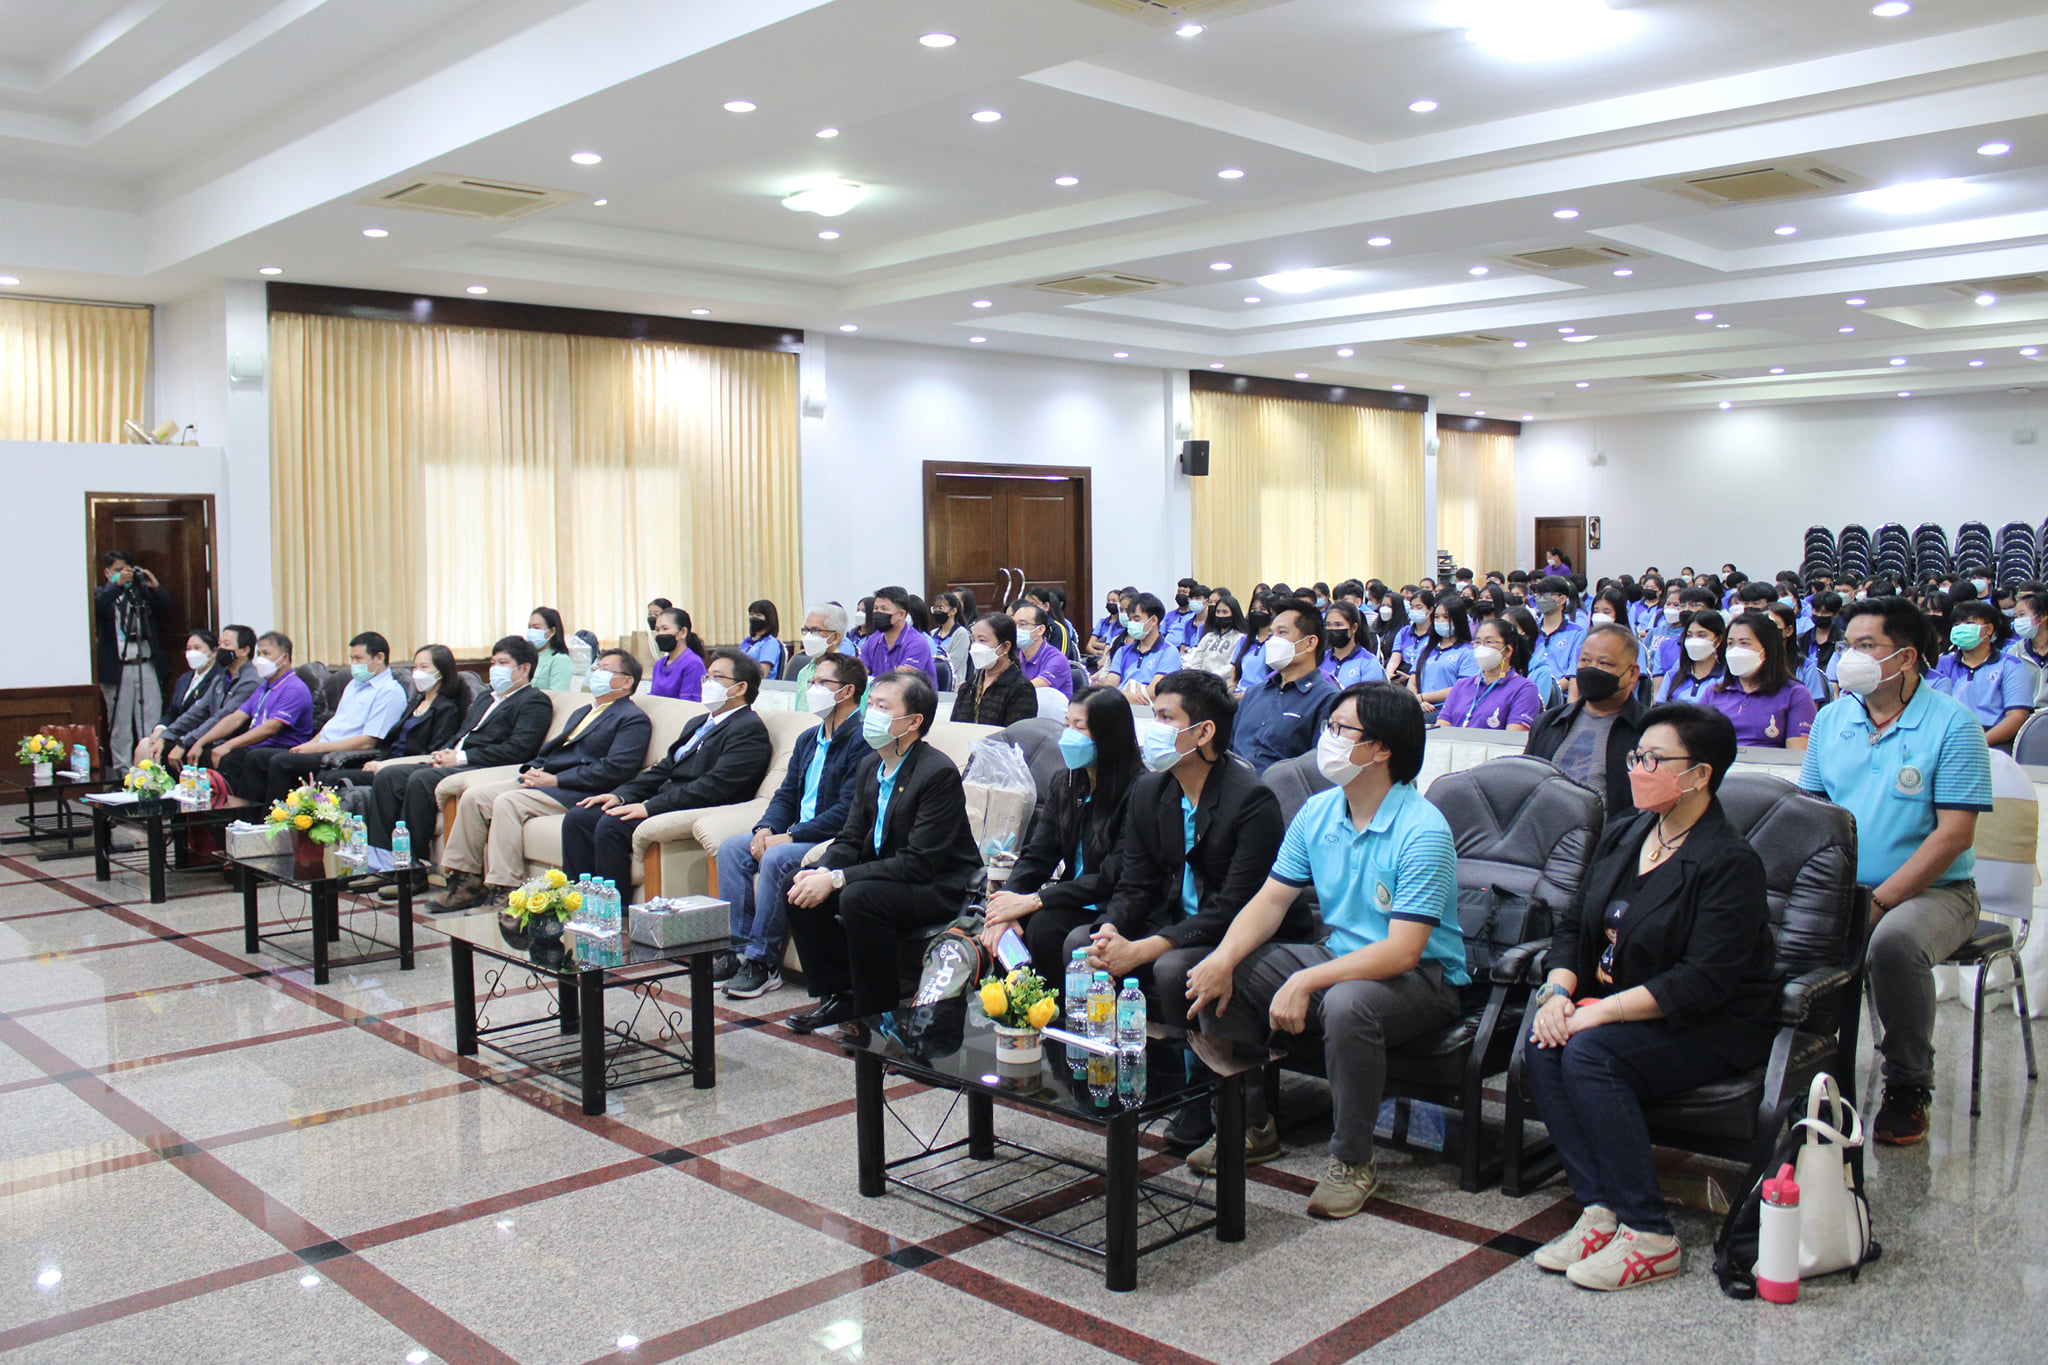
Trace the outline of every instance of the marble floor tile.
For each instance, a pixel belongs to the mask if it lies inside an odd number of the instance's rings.
[[[146,1150],[144,1145],[62,1084],[45,1084],[0,1096],[0,1175],[11,1182]]]
[[[43,1005],[96,1000],[104,996],[225,976],[230,970],[172,943],[154,943],[54,958],[0,965],[0,999],[10,1011]]]
[[[134,926],[99,909],[80,907],[68,913],[46,913],[0,923],[0,960],[39,954],[78,954],[110,944],[145,942],[155,937],[148,929]]]
[[[77,1062],[88,1067],[157,1056],[333,1022],[333,1015],[257,981],[210,982],[187,990],[153,993],[92,1008],[53,1011],[24,1017],[21,1025],[43,1038]]]

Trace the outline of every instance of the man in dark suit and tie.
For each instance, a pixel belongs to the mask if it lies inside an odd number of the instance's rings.
[[[393,826],[402,818],[406,823],[416,860],[423,860],[437,829],[439,811],[433,793],[443,778],[468,769],[524,763],[539,751],[554,717],[549,697],[529,685],[537,659],[537,649],[522,636],[506,636],[493,647],[489,672],[490,690],[474,704],[464,726],[448,749],[436,751],[417,764],[399,760],[367,764],[364,771],[374,771],[373,794],[368,822],[370,843],[388,850]]]
[[[734,648],[712,652],[705,674],[702,698],[711,711],[688,722],[668,755],[656,765],[612,792],[585,798],[569,811],[562,829],[563,869],[572,880],[588,875],[610,879],[624,895],[632,889],[633,827],[651,816],[677,811],[727,805],[754,798],[772,763],[772,743],[765,724],[753,709],[763,677],[759,663]]]
[[[982,865],[967,817],[961,774],[949,758],[923,740],[936,716],[937,696],[922,670],[905,668],[885,674],[871,688],[863,724],[864,739],[876,752],[858,769],[852,806],[838,836],[815,866],[794,878],[788,895],[790,927],[816,1008],[787,1020],[789,1027],[801,1033],[894,1009],[899,1002],[898,954],[903,938],[916,929],[946,922],[957,916]]]
[[[593,696],[518,774],[472,780],[459,799],[453,825],[445,834],[442,866],[448,877],[445,892],[429,905],[439,911],[469,910],[502,898],[525,880],[525,822],[559,814],[579,800],[608,791],[631,778],[641,768],[652,732],[651,719],[630,700],[642,679],[642,667],[630,653],[609,650],[598,657],[586,680]]]

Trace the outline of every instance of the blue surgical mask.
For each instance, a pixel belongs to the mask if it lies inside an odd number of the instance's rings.
[[[1141,640],[1145,632],[1144,624],[1139,620],[1132,618],[1125,618],[1125,630],[1128,637],[1133,640]]]
[[[891,745],[896,738],[891,729],[894,719],[870,707],[862,713],[862,730],[864,738],[871,748],[878,750]]]
[[[593,667],[586,676],[586,684],[590,693],[601,696],[610,692],[614,681],[613,674],[607,670]]]
[[[488,673],[490,689],[494,693],[502,693],[508,691],[513,685],[513,669],[509,666],[492,664]]]
[[[537,628],[528,628],[524,633],[524,638],[537,649],[544,647],[548,642],[549,634],[545,629]]]
[[[1086,768],[1095,764],[1097,756],[1097,746],[1092,736],[1072,728],[1064,728],[1059,739],[1059,748],[1062,759],[1068,769],[1075,770]]]
[[[1150,771],[1163,772],[1172,768],[1185,756],[1177,747],[1178,736],[1184,732],[1155,719],[1144,721],[1140,746],[1143,760]]]
[[[353,663],[351,667],[351,674],[353,681],[358,682],[367,681],[371,675],[371,671],[369,665],[365,663]]]
[[[1797,611],[1799,605],[1795,597],[1789,596],[1781,596],[1778,600],[1779,604],[1783,605]]]
[[[2036,637],[2039,625],[2039,619],[2033,616],[2013,618],[2013,625],[2014,633],[2019,639],[2030,641]]]
[[[1453,633],[1453,622],[1446,620],[1439,620],[1434,623],[1434,632],[1440,638],[1450,638]]]

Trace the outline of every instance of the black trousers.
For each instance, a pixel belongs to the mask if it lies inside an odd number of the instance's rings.
[[[1031,955],[1033,967],[1044,981],[1064,998],[1066,970],[1073,946],[1086,946],[1087,932],[1099,919],[1099,911],[1083,907],[1067,909],[1040,909],[1022,921],[1021,931]],[[1076,930],[1083,931],[1079,944],[1069,944],[1070,937]]]
[[[270,769],[277,759],[287,754],[287,749],[276,747],[266,748],[240,747],[218,756],[215,766],[227,781],[234,795],[250,801],[262,801],[270,791]]]
[[[561,833],[564,873],[573,881],[587,875],[610,879],[629,902],[632,898],[633,882],[631,874],[633,829],[640,821],[621,820],[607,811],[571,804],[566,811]]]
[[[267,797],[274,802],[282,799],[292,790],[310,780],[333,788],[344,784],[337,775],[350,770],[323,767],[332,754],[296,754],[280,750],[269,763]]]
[[[443,778],[470,770],[466,767],[436,767],[428,763],[383,768],[374,776],[371,809],[367,822],[370,843],[389,850],[393,827],[401,818],[406,822],[416,864],[425,861],[428,849],[437,833],[440,810],[433,793]]]
[[[850,994],[864,1015],[894,1010],[900,1001],[899,953],[904,939],[914,930],[948,922],[961,912],[963,889],[872,878],[852,882],[814,907],[789,906],[790,930],[799,954],[809,994],[815,998]]]

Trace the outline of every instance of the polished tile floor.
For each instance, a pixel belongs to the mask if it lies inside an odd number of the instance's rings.
[[[1991,1015],[1984,1117],[1967,1118],[1968,1013],[1941,1007],[1943,1089],[1925,1148],[1875,1152],[1869,1169],[1884,1258],[1856,1283],[1818,1281],[1795,1309],[1724,1300],[1711,1277],[1712,1201],[1740,1175],[1730,1166],[1671,1157],[1690,1269],[1679,1282],[1607,1297],[1577,1290],[1526,1259],[1577,1211],[1559,1186],[1521,1200],[1459,1192],[1450,1168],[1430,1156],[1382,1153],[1383,1193],[1361,1217],[1333,1226],[1303,1216],[1325,1133],[1316,1086],[1289,1082],[1289,1156],[1255,1173],[1244,1244],[1192,1239],[1144,1259],[1136,1293],[1106,1293],[1097,1267],[896,1196],[866,1201],[854,1188],[851,1066],[829,1042],[799,1039],[778,1022],[802,1004],[794,988],[736,1007],[720,1001],[719,1086],[704,1092],[676,1080],[621,1093],[594,1119],[553,1083],[454,1055],[448,950],[423,918],[417,971],[384,964],[341,972],[323,989],[285,956],[241,953],[240,904],[213,876],[174,876],[172,901],[152,907],[133,877],[94,884],[86,860],[38,863],[19,847],[0,859],[0,1353],[21,1361],[618,1362],[1147,1362],[1318,1365],[1356,1359],[1450,1362],[1696,1359],[2041,1362],[2048,1351],[2048,1161],[2029,1133],[2033,1106],[2009,1009]],[[1079,1132],[1006,1116],[998,1127],[1085,1153]],[[943,1099],[899,1085],[896,1101],[910,1124],[939,1122]],[[506,1015],[544,1012],[546,997],[527,991],[496,1003]],[[289,924],[305,907],[272,892],[264,915]]]

